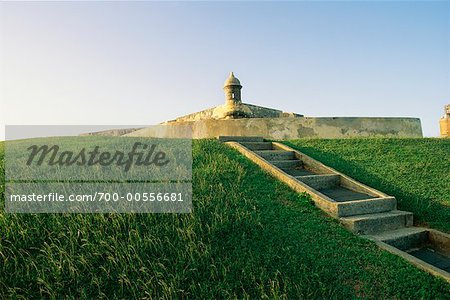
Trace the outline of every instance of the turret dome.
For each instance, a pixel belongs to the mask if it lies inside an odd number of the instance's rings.
[[[240,81],[235,77],[233,72],[231,72],[229,76],[226,80],[224,84],[224,87],[229,86],[241,86]]]

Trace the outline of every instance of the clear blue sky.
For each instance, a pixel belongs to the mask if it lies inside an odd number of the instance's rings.
[[[310,116],[404,116],[421,117],[425,136],[438,136],[438,122],[446,103],[450,103],[449,2],[267,2],[197,3],[128,2],[12,3],[1,2],[1,90],[0,125],[7,124],[153,124],[223,103],[222,84],[229,72],[233,70],[243,85],[243,98],[245,102],[297,112]]]

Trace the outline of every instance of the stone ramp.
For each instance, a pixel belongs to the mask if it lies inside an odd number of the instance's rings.
[[[379,246],[406,259],[417,266],[435,275],[441,276],[450,282],[450,274],[447,266],[450,262],[450,235],[431,229],[413,227],[413,213],[397,210],[397,202],[395,198],[358,182],[342,173],[335,170],[304,154],[281,143],[266,141],[261,137],[237,137],[227,136],[218,138],[237,150],[297,192],[305,192],[309,194],[316,205],[331,216],[338,219],[344,227],[353,232],[375,241]]]

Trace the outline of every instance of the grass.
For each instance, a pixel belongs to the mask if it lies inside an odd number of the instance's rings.
[[[417,224],[450,232],[450,139],[438,139],[428,138],[426,139],[358,139],[324,140],[315,139],[288,141],[287,144],[359,181],[384,192],[397,198],[399,209],[413,212]]]
[[[0,207],[0,298],[224,298],[353,298],[357,297],[378,298],[450,298],[450,284],[421,271],[399,258],[379,249],[372,243],[357,237],[343,229],[336,221],[327,217],[314,207],[307,196],[297,194],[272,178],[235,151],[214,140],[200,140],[193,143],[194,164],[193,169],[193,213],[181,215],[173,214],[7,214]],[[0,191],[4,191],[4,177]]]

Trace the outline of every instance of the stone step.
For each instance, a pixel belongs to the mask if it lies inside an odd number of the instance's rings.
[[[298,167],[289,169],[287,168],[282,168],[283,171],[289,175],[296,177],[301,176],[316,175],[318,175],[314,173],[301,167],[301,165]]]
[[[326,188],[321,189],[318,191],[335,201],[340,202],[352,201],[370,199],[375,197],[367,194],[354,191],[341,186],[334,186],[336,187]]]
[[[340,218],[340,222],[347,228],[354,233],[370,235],[371,234],[376,234],[385,231],[393,230],[413,226],[413,213],[408,212],[396,210],[394,211],[381,213],[358,215],[347,217]]]
[[[292,159],[290,160],[278,160],[270,161],[270,163],[277,167],[281,169],[290,169],[301,168],[302,164],[300,160],[296,159]]]
[[[386,212],[396,210],[397,206],[397,202],[395,197],[386,197],[382,198],[376,198],[363,200],[340,202],[337,205],[337,217],[346,217],[358,215],[371,214]]]
[[[254,153],[255,153],[267,160],[270,161],[290,160],[295,159],[295,156],[293,151],[275,150],[262,150],[260,151],[254,151]]]
[[[445,276],[450,282],[450,258],[447,254],[441,253],[435,249],[425,246],[424,247],[407,252],[416,258],[444,271]]]
[[[222,142],[228,142],[232,141],[237,142],[264,142],[264,138],[263,137],[253,136],[219,136],[218,139]]]
[[[439,275],[450,282],[450,235],[433,230],[413,227],[413,213],[396,210],[397,204],[396,197],[392,197],[359,183],[303,154],[276,142],[245,142],[229,144],[277,178],[287,184],[294,190],[301,193],[306,192],[310,194],[311,198],[317,206],[331,216],[338,219],[344,227],[357,234],[363,234],[367,238],[376,241],[379,247],[397,255],[426,270],[435,275]],[[273,150],[273,148],[286,150],[285,151]],[[309,170],[315,170],[316,174]],[[297,157],[302,159],[293,159]]]
[[[313,175],[299,176],[295,176],[296,179],[300,181],[317,190],[322,189],[329,189],[337,186],[340,182],[340,177],[339,175],[329,174],[326,174],[322,175]]]
[[[375,240],[384,242],[403,251],[415,248],[421,247],[428,239],[428,233],[427,229],[423,228],[413,227],[408,227],[384,232],[374,235],[372,235],[369,237]]]
[[[242,145],[250,150],[254,151],[257,150],[273,150],[273,147],[272,142],[241,142]]]

